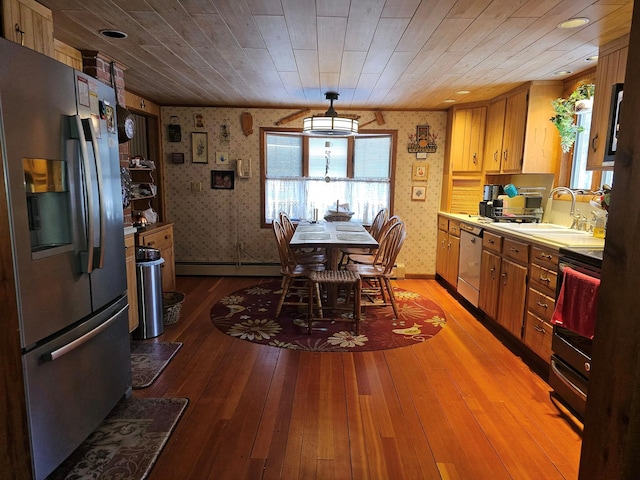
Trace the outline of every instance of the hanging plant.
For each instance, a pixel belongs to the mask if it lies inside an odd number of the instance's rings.
[[[594,93],[594,85],[590,84],[582,84],[570,95],[568,99],[559,98],[551,102],[555,112],[555,116],[551,117],[550,121],[554,123],[559,132],[561,139],[561,146],[564,153],[568,152],[572,147],[578,133],[582,132],[585,129],[575,123],[576,103],[582,100],[590,99]]]

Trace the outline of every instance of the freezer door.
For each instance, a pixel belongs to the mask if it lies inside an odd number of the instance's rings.
[[[96,317],[89,320],[62,336],[29,352],[23,357],[27,394],[27,404],[34,470],[36,479],[44,478],[81,444],[84,440],[102,421],[123,395],[127,394],[131,383],[130,350],[128,339],[128,304],[125,296]]]
[[[86,240],[82,225],[75,221],[74,214],[82,209],[76,154],[77,142],[73,142],[69,149],[69,117],[77,113],[75,93],[73,87],[74,71],[57,61],[0,38],[0,132],[4,149],[2,161],[8,187],[11,221],[11,238],[16,279],[18,283],[22,344],[23,349],[91,314],[91,297],[89,276],[81,274],[79,258],[80,252],[86,250]],[[66,186],[42,193],[28,191],[31,179],[27,179],[27,171],[33,166],[32,175],[42,170],[65,162]],[[38,235],[33,231],[34,207],[46,217],[46,226],[65,225],[66,239],[47,248],[40,244],[31,244]],[[44,241],[51,236],[40,236],[37,242]],[[40,196],[40,200],[33,200],[34,196]],[[29,159],[38,160],[30,163]]]

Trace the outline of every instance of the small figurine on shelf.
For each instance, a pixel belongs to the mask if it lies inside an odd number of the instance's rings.
[[[141,211],[136,212],[136,213],[133,225],[136,227],[146,227],[148,223],[148,222],[142,211]]]

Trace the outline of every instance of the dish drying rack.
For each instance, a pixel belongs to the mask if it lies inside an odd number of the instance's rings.
[[[501,212],[494,215],[494,220],[499,221],[526,223],[541,223],[543,212],[542,205],[543,193],[546,191],[545,187],[520,187],[518,190],[518,196],[524,197],[524,206],[520,207],[503,207]]]

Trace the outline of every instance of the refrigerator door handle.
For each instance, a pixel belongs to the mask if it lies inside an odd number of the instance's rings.
[[[119,310],[110,318],[95,328],[74,340],[61,347],[58,348],[48,353],[42,354],[42,360],[47,361],[53,361],[76,349],[106,329],[117,320],[118,316],[124,312],[128,308],[128,304]]]
[[[84,273],[91,273],[93,269],[93,242],[94,234],[93,203],[93,187],[90,178],[90,164],[85,135],[82,123],[82,118],[78,115],[73,116],[75,132],[79,141],[82,166],[84,173],[84,184],[86,195],[88,217],[87,222],[87,252],[81,252],[82,269]]]
[[[100,234],[99,236],[100,242],[98,246],[98,254],[99,256],[94,265],[97,268],[104,268],[105,244],[106,218],[104,183],[103,179],[102,164],[99,149],[99,145],[95,129],[91,119],[83,119],[82,121],[84,126],[90,137],[96,166],[97,186],[98,190],[99,206],[99,224]]]

